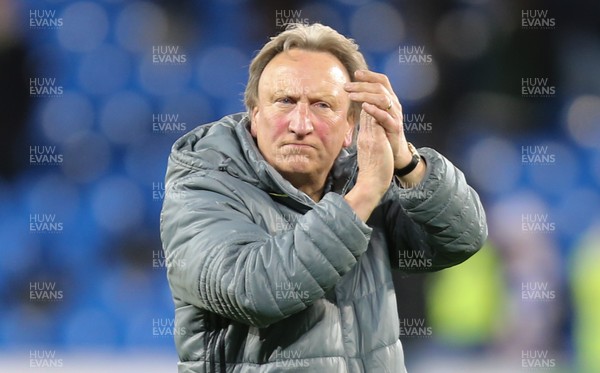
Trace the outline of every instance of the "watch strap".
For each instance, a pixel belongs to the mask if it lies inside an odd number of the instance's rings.
[[[399,169],[394,170],[394,175],[397,177],[401,177],[406,175],[413,171],[421,160],[421,157],[416,148],[409,142],[407,144],[410,151],[412,155],[412,158],[410,162],[405,166]]]

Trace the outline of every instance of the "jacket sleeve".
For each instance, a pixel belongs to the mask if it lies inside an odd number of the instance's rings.
[[[485,213],[478,195],[467,183],[463,173],[441,154],[430,148],[420,148],[419,152],[427,163],[426,175],[419,185],[405,190],[394,184],[390,189],[385,203],[386,228],[391,266],[405,272],[428,272],[443,269],[463,262],[480,249],[487,237],[487,226]]]
[[[261,218],[251,210],[257,208],[257,194],[265,193],[257,189],[243,192],[247,185],[236,185],[236,190],[219,179],[218,172],[199,172],[167,188],[161,216],[161,237],[165,254],[169,284],[175,298],[225,317],[258,327],[265,327],[304,309],[330,289],[356,264],[358,257],[366,251],[371,232],[370,228],[359,219],[340,195],[329,193],[307,213],[300,216],[292,229],[273,235],[254,221]]]

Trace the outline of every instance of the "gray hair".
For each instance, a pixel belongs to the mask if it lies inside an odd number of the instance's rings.
[[[253,59],[249,68],[249,76],[244,95],[244,102],[250,118],[252,111],[258,102],[258,86],[261,75],[268,63],[279,53],[296,48],[310,51],[327,52],[336,57],[346,69],[353,82],[355,71],[368,68],[367,64],[355,41],[342,35],[330,27],[317,23],[306,25],[299,23],[289,24],[286,30],[274,37],[267,43],[263,47]],[[354,116],[354,120],[358,122],[361,108],[359,103],[353,102],[348,114]]]

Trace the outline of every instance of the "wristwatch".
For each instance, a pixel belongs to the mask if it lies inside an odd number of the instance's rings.
[[[421,157],[416,148],[409,142],[407,143],[408,147],[408,148],[412,155],[412,158],[408,165],[402,168],[394,170],[394,175],[397,177],[401,177],[406,175],[413,171],[421,160]]]

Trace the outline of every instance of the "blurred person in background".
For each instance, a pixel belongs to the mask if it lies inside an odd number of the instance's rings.
[[[391,269],[407,272],[433,272],[461,263],[479,250],[488,235],[485,214],[476,192],[468,185],[462,172],[435,150],[428,148],[415,149],[403,135],[402,108],[386,76],[370,71],[355,42],[324,25],[294,25],[270,40],[253,59],[245,95],[246,112],[230,115],[189,132],[173,144],[166,176],[166,193],[161,216],[161,236],[167,260],[168,278],[175,304],[175,341],[179,356],[179,372],[259,372],[302,371],[327,372],[405,372],[404,359],[399,336],[399,323]]]

